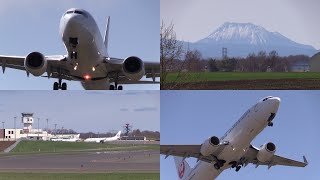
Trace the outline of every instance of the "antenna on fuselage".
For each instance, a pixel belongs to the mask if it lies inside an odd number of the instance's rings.
[[[107,55],[109,58],[108,51],[108,39],[109,33],[110,21],[110,17],[109,15],[107,21],[106,25],[106,29],[104,39],[104,44],[106,49]]]

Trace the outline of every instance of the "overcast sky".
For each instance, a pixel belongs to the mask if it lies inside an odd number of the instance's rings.
[[[0,91],[0,122],[5,121],[5,128],[14,128],[14,117],[17,116],[17,127],[22,127],[21,118],[21,113],[26,112],[30,112],[34,113],[35,121],[34,127],[37,127],[37,118],[40,118],[40,128],[46,128],[46,119],[49,118],[49,127],[54,129],[54,124],[57,123],[57,128],[63,127],[67,129],[72,129],[78,132],[106,132],[122,130],[125,123],[130,123],[134,129],[160,131],[160,91],[108,91],[106,92],[100,91],[16,91]]]
[[[320,49],[320,25],[319,21],[320,13],[319,9],[320,5],[320,0],[307,0],[303,1],[299,0],[240,0],[242,1],[231,0],[161,0],[160,5],[160,18],[167,24],[173,22],[175,26],[175,30],[179,38],[184,40],[193,42],[206,37],[225,22],[250,22],[263,27],[270,31],[276,31],[296,42],[311,45],[317,49]]]
[[[274,120],[274,126],[265,128],[253,141],[252,144],[258,147],[267,142],[272,142],[277,146],[276,154],[297,160],[302,161],[305,154],[310,164],[305,168],[299,168],[279,166],[272,167],[269,171],[264,165],[257,168],[251,164],[237,172],[228,169],[221,174],[218,179],[225,180],[257,179],[262,180],[279,179],[302,180],[300,179],[316,180],[320,178],[319,166],[320,168],[319,156],[320,146],[318,142],[320,135],[319,129],[320,125],[319,118],[320,114],[319,110],[320,104],[320,91],[237,91],[161,91],[161,144],[201,144],[208,138],[212,136],[221,137],[243,114],[248,109],[256,103],[262,98],[268,96],[277,96],[281,98],[280,106],[277,114]],[[166,180],[173,180],[178,178],[173,158],[171,157],[164,159],[165,156],[161,155],[161,179]],[[197,161],[193,158],[186,159],[193,168]]]
[[[97,0],[93,1],[81,0],[18,0],[0,0],[0,55],[18,55],[25,56],[31,52],[38,51],[46,55],[64,55],[67,53],[59,34],[59,27],[60,19],[65,11],[72,7],[82,8],[88,11],[95,19],[103,36],[104,35],[107,17],[111,15],[111,20],[109,36],[109,55],[113,57],[124,58],[134,55],[140,57],[142,60],[159,62],[159,33],[160,5],[159,0],[137,0],[133,1],[129,0]],[[55,79],[37,78],[32,77],[28,78],[25,72],[7,68],[5,74],[0,73],[0,89],[15,90],[20,89],[24,90],[29,89],[34,90],[47,89],[51,90]],[[159,89],[159,85],[126,85],[123,89]],[[68,82],[68,89],[83,89],[79,82]]]

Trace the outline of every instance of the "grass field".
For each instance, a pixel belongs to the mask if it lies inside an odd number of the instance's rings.
[[[158,173],[18,173],[15,172],[11,173],[0,173],[0,180],[22,180],[20,179],[27,180],[89,180],[87,179],[94,180],[159,180],[160,178],[160,174]]]
[[[320,79],[320,73],[314,72],[203,72],[199,73],[183,73],[182,78],[178,78],[178,73],[174,73],[168,74],[165,84],[166,83],[180,82],[183,83],[198,82],[217,81],[240,80],[252,80],[273,79]]]
[[[105,144],[96,143],[74,142],[62,142],[42,141],[22,141],[9,153],[37,153],[42,152],[46,153],[51,152],[60,152],[93,151],[98,151],[102,150],[107,151],[128,150],[159,150],[161,146],[157,145],[143,145],[137,144],[133,146],[134,145],[128,144],[111,144],[103,143]]]

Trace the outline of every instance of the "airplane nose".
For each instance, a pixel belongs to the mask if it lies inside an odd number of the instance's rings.
[[[268,101],[270,104],[273,112],[276,113],[279,107],[281,100],[279,97],[274,97],[269,99],[268,100]]]

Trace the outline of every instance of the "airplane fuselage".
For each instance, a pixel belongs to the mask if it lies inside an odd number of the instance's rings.
[[[244,113],[242,117],[227,131],[223,137],[221,137],[220,142],[226,142],[228,143],[219,154],[217,157],[218,159],[222,159],[226,161],[225,165],[218,170],[214,168],[213,163],[208,163],[201,160],[189,174],[187,179],[198,180],[210,180],[214,179],[224,170],[231,167],[229,163],[234,161],[239,162],[246,152],[250,147],[251,142],[268,124],[270,120],[271,113],[276,114],[280,103],[280,99],[276,97],[269,97],[271,98],[266,98],[260,101]]]
[[[70,9],[62,16],[60,23],[60,33],[66,49],[68,53],[67,57],[69,69],[71,70],[70,75],[74,77],[77,80],[81,79],[82,86],[86,89],[108,89],[109,85],[105,70],[96,65],[101,64],[105,57],[108,57],[106,49],[101,34],[97,25],[93,17],[89,13],[84,10],[74,9]]]

